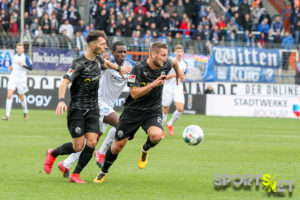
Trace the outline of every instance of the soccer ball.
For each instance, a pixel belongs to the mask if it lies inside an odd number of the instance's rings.
[[[195,125],[190,125],[186,127],[183,132],[183,139],[187,144],[192,145],[196,145],[200,143],[204,138],[204,134],[202,130],[199,126]]]

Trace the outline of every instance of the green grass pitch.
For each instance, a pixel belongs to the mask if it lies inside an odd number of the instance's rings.
[[[43,170],[43,164],[45,157],[45,153],[48,148],[54,148],[71,140],[66,124],[66,114],[62,117],[55,117],[55,111],[44,111],[30,110],[29,121],[24,122],[22,110],[13,110],[10,121],[0,121],[0,200],[12,199],[29,200],[45,200],[118,199],[188,199],[220,200],[233,199],[239,200],[276,199],[300,199],[300,155],[300,122],[296,119],[249,118],[227,117],[212,117],[197,115],[183,115],[174,126],[175,134],[171,137],[167,135],[158,146],[150,150],[148,166],[144,169],[139,169],[137,165],[141,145],[145,142],[146,136],[140,128],[134,140],[129,142],[112,167],[104,184],[96,184],[92,182],[99,171],[94,157],[81,174],[81,178],[88,183],[84,184],[74,184],[63,178],[56,165],[67,156],[59,157],[54,164],[51,175],[47,175]],[[276,176],[276,180],[295,180],[292,196],[285,192],[283,197],[278,197],[263,191],[261,183],[257,191],[254,186],[249,190],[243,188],[236,190],[231,186],[224,190],[215,190],[213,184],[215,174],[254,174],[263,174],[268,173]],[[182,139],[182,131],[188,124],[197,124],[203,129],[205,136],[204,140],[199,146],[188,146]],[[102,137],[97,147],[103,142],[104,137]],[[5,113],[4,109],[0,109],[0,113]]]

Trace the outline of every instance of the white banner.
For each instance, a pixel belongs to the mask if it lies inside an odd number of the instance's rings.
[[[284,97],[285,98],[277,97],[272,97],[250,96],[244,96],[222,95],[207,95],[206,104],[206,115],[223,116],[234,116],[257,117],[292,118],[299,118],[300,98]]]
[[[225,95],[248,95],[267,96],[290,97],[300,97],[300,85],[275,84],[253,83],[239,83],[219,82],[185,82],[185,89],[188,94],[203,94],[208,85],[212,86],[216,94]]]

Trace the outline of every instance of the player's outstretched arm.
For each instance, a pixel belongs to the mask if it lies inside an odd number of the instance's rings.
[[[60,87],[59,88],[59,102],[57,106],[56,113],[57,116],[63,115],[63,112],[67,110],[67,108],[66,104],[64,100],[65,96],[65,93],[67,88],[70,83],[70,81],[69,80],[64,78],[61,83]]]
[[[178,61],[177,63],[176,59],[173,59],[173,67],[175,71],[176,75],[176,83],[178,86],[179,82],[178,83],[179,79],[183,76],[183,73],[180,71]]]
[[[130,94],[133,99],[136,99],[145,95],[149,92],[154,88],[162,84],[166,80],[162,79],[166,77],[166,75],[161,75],[161,76],[156,79],[156,80],[145,86],[141,87],[130,87]]]
[[[117,65],[113,63],[108,60],[105,60],[104,67],[106,68],[113,69],[119,72],[122,77],[125,80],[126,79],[124,75],[130,73],[132,68],[127,66],[122,66],[122,67]]]

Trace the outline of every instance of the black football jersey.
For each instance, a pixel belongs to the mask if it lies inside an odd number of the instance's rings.
[[[68,71],[64,77],[69,80],[72,84],[70,88],[71,101],[69,107],[75,109],[88,110],[98,109],[98,93],[99,83],[101,72],[101,65],[103,65],[105,61],[101,56],[97,56],[93,62],[89,60],[83,55],[73,61]]]
[[[142,61],[136,63],[131,72],[128,78],[128,87],[143,87],[157,79],[161,75],[167,75],[170,70],[171,70],[173,66],[173,62],[171,59],[167,59],[163,66],[155,70],[151,69],[149,65],[147,64],[146,60]],[[143,96],[136,99],[132,99],[131,95],[128,96],[124,105],[124,110],[132,112],[145,112],[156,111],[161,112],[162,92],[163,84],[152,89],[150,92]]]

